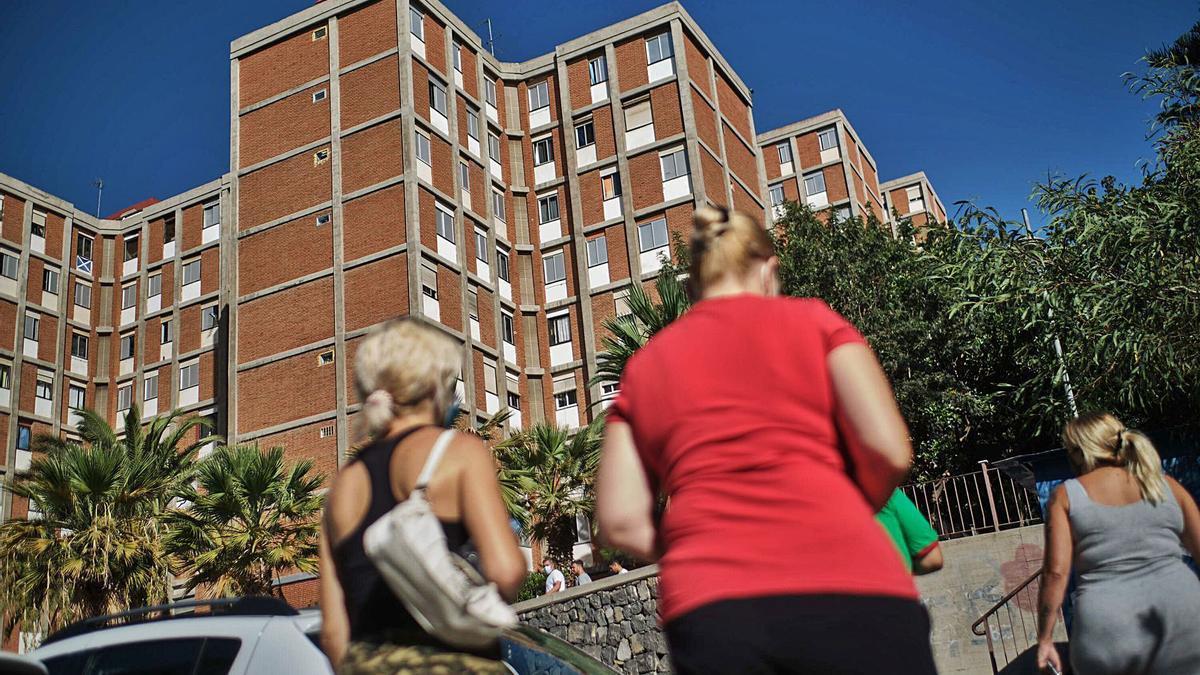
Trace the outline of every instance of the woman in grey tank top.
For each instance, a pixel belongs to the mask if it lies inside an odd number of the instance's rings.
[[[1110,414],[1092,414],[1070,421],[1062,434],[1069,458],[1079,475],[1055,489],[1047,506],[1046,547],[1039,604],[1038,667],[1063,670],[1052,636],[1072,567],[1075,573],[1074,615],[1069,652],[1073,671],[1079,675],[1138,674],[1200,674],[1200,580],[1182,561],[1184,547],[1195,558],[1200,550],[1200,513],[1193,498],[1175,480],[1163,474],[1158,453],[1146,436],[1126,428]]]

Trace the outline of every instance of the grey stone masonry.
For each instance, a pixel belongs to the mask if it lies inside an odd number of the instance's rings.
[[[657,618],[658,566],[649,566],[552,595],[539,597],[514,606],[522,623],[548,632],[580,649],[620,672],[633,674],[670,673],[666,642]]]

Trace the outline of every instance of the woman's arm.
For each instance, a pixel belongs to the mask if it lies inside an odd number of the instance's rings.
[[[1192,557],[1200,563],[1200,510],[1192,496],[1186,489],[1173,478],[1169,476],[1164,476],[1183,514],[1184,522],[1184,529],[1182,534],[1181,543]]]
[[[322,521],[322,529],[319,544],[319,592],[322,617],[321,638],[322,647],[335,670],[345,654],[349,640],[349,623],[344,601],[343,592],[338,579],[335,563],[332,556],[330,539],[331,535],[328,519],[328,510]],[[327,501],[332,495],[332,489],[327,495]]]
[[[837,404],[845,420],[843,431],[851,436],[847,445],[855,467],[855,479],[871,506],[877,511],[885,504],[907,473],[912,459],[912,451],[907,428],[897,405],[890,385],[872,350],[865,344],[850,341],[835,348],[826,356]]]
[[[639,559],[649,561],[657,560],[660,554],[654,517],[655,495],[636,449],[631,428],[624,422],[611,421],[606,427],[597,482],[597,515],[600,539],[609,545],[622,550]]]
[[[509,524],[509,515],[504,505],[496,475],[494,458],[479,440],[471,439],[465,442],[460,439],[456,444],[465,457],[459,492],[461,513],[468,533],[480,553],[483,575],[489,581],[495,583],[504,598],[514,601],[527,574],[527,568],[518,546],[516,538]]]
[[[1069,502],[1065,485],[1059,485],[1052,494],[1047,507],[1047,518],[1044,526],[1045,538],[1045,550],[1038,602],[1038,667],[1043,668],[1050,662],[1061,672],[1062,664],[1054,646],[1053,633],[1061,608],[1068,583],[1073,551],[1073,545],[1069,519]]]

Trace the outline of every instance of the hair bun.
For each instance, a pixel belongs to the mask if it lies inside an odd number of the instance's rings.
[[[705,206],[695,211],[693,219],[695,234],[698,238],[709,240],[717,238],[730,229],[729,214],[728,209]]]

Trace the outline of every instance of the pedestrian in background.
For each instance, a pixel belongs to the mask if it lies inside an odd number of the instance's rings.
[[[546,575],[545,586],[545,594],[549,594],[561,592],[566,588],[565,578],[562,572],[557,569],[557,565],[554,560],[547,558],[543,562],[543,570]]]
[[[1079,675],[1200,673],[1200,578],[1181,560],[1184,548],[1195,558],[1200,554],[1200,511],[1191,495],[1174,479],[1164,474],[1157,450],[1145,434],[1126,428],[1115,416],[1107,414],[1087,414],[1069,422],[1062,433],[1067,456],[1078,476],[1057,487],[1049,499],[1045,527],[1046,549],[1039,599],[1038,667],[1064,670],[1052,637],[1073,566],[1076,579],[1073,601],[1074,615],[1069,651],[1072,670]]]
[[[590,575],[588,575],[581,560],[577,559],[572,562],[572,572],[575,577],[575,586],[577,587],[592,582]]]
[[[896,549],[874,519],[908,471],[912,453],[905,425],[883,371],[866,341],[851,324],[819,300],[779,297],[778,263],[771,239],[760,223],[742,212],[703,207],[695,212],[691,249],[690,283],[699,300],[686,314],[655,335],[625,366],[618,397],[609,409],[597,489],[598,521],[605,541],[641,560],[661,560],[659,607],[676,673],[935,673],[927,615]],[[670,499],[660,521],[654,516],[660,493]]]
[[[609,564],[609,568],[611,573],[615,575],[627,574],[629,571],[623,567],[622,563],[617,559],[613,559]]]
[[[942,552],[938,543],[938,534],[926,518],[902,490],[897,489],[885,505],[876,516],[877,521],[882,525],[899,551],[902,559],[914,575],[925,575],[940,570],[944,564]]]

